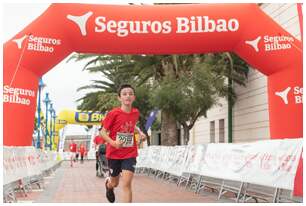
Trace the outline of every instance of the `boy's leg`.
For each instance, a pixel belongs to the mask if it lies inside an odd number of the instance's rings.
[[[132,202],[132,182],[134,175],[136,163],[136,158],[127,158],[129,159],[124,159],[122,163],[122,179],[123,197],[123,202]]]
[[[115,177],[110,176],[110,179],[107,183],[107,188],[111,189],[117,187],[119,184],[119,178],[120,176],[119,175]]]
[[[123,193],[122,202],[127,203],[131,203],[132,201],[132,181],[134,174],[132,171],[126,170],[122,170],[122,185]]]
[[[119,175],[121,171],[121,161],[123,160],[109,159],[108,162],[110,174],[110,177],[108,177],[105,179],[106,195],[108,201],[112,203],[116,201],[115,200],[114,188],[118,186],[119,182]]]
[[[119,182],[119,175],[121,171],[121,160],[108,159],[108,164],[110,172],[110,178],[108,182],[107,183],[107,188],[112,189],[118,186]]]

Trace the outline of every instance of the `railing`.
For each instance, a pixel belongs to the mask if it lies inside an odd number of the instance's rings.
[[[209,144],[166,147],[168,146],[151,146],[144,149],[140,149],[136,167],[138,172],[143,172],[163,179],[167,181],[173,181],[180,185],[185,184],[185,188],[189,187],[198,193],[203,189],[208,188],[219,193],[218,200],[228,192],[236,193],[236,202],[253,200],[257,201],[260,199],[269,202],[278,202],[285,199],[294,202],[301,202],[301,198],[292,196],[294,179],[302,149],[302,139],[285,139],[283,140],[269,140],[240,144]],[[285,190],[291,196],[286,198],[280,196]]]
[[[25,197],[32,189],[32,187],[36,186],[40,189],[44,187],[44,183],[43,178],[51,174],[60,166],[61,162],[58,158],[57,152],[51,151],[42,151],[33,147],[4,147],[3,152],[3,194],[4,202],[16,202],[17,200],[15,194],[16,191],[22,192]]]

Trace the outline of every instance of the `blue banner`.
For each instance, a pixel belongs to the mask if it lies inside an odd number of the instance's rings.
[[[158,111],[157,109],[152,111],[151,112],[148,118],[147,119],[145,127],[145,130],[148,131],[148,130],[152,125],[156,118]]]

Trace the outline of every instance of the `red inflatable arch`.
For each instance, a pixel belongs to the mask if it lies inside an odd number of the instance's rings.
[[[263,12],[256,4],[206,4],[184,5],[134,6],[129,5],[123,6],[75,4],[52,4],[43,14],[4,45],[4,145],[23,146],[31,145],[36,103],[36,96],[39,78],[66,57],[73,52],[109,54],[182,54],[233,51],[259,71],[268,76],[268,91],[270,130],[271,138],[302,138],[303,134],[302,117],[302,46],[301,42],[288,33]]]

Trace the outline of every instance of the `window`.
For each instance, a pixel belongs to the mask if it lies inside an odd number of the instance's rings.
[[[224,143],[225,142],[224,139],[225,135],[224,126],[224,119],[220,119],[219,122],[219,141],[220,143]]]
[[[214,121],[210,121],[210,143],[214,143],[215,141],[215,122]]]

